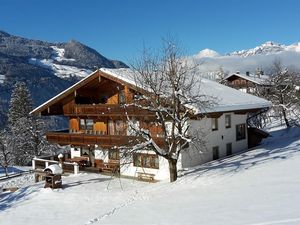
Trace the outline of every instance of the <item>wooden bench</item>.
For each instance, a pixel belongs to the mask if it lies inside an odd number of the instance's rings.
[[[95,167],[98,168],[99,168],[99,172],[107,172],[112,173],[119,172],[120,168],[119,161],[117,160],[109,160],[109,162],[107,163],[103,162],[103,160],[98,160],[96,161],[95,159]]]
[[[89,157],[83,156],[79,157],[69,158],[64,161],[69,162],[75,162],[80,166],[78,167],[82,168],[86,166],[89,166],[90,162],[89,164]]]
[[[94,162],[94,166],[95,168],[99,168],[99,169],[103,167],[103,163],[104,163],[102,159],[95,159]]]
[[[155,175],[153,174],[141,172],[137,172],[138,176],[138,179],[143,180],[147,180],[154,181],[154,179]]]

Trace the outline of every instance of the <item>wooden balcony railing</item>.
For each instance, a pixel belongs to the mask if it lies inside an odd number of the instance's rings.
[[[110,116],[114,115],[119,116],[125,116],[127,112],[128,117],[129,116],[154,116],[154,114],[146,110],[144,110],[134,106],[126,106],[115,104],[97,104],[93,105],[87,104],[83,104],[85,105],[74,105],[73,107],[69,107],[64,109],[64,114],[68,116]]]
[[[48,132],[47,134],[46,132],[46,137],[49,142],[55,143],[63,145],[79,145],[81,146],[94,145],[96,144],[103,148],[108,148],[116,146],[132,146],[138,143],[139,141],[138,137],[132,136],[109,135],[95,135],[91,134],[73,133],[52,132]],[[156,143],[158,146],[163,147],[164,145],[164,138],[160,138],[156,137],[158,138],[154,138]]]

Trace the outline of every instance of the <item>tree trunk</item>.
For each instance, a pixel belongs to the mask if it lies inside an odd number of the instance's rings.
[[[4,168],[4,169],[6,177],[8,176],[8,169],[6,165]]]
[[[170,182],[173,182],[177,180],[177,159],[168,159],[169,167],[170,178]]]
[[[282,110],[285,123],[287,127],[290,127],[290,124],[287,118],[286,111],[282,106]]]

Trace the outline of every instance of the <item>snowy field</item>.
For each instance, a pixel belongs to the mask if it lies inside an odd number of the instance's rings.
[[[0,197],[0,225],[18,225],[23,224],[36,225],[61,224],[65,225],[104,224],[110,225],[115,224],[140,224],[181,225],[199,224],[210,225],[216,224],[221,225],[249,224],[254,225],[271,225],[278,224],[283,225],[300,224],[300,128],[292,128],[288,130],[277,130],[272,133],[273,137],[267,139],[262,146],[251,151],[229,158],[213,162],[185,171],[185,175],[181,177],[174,183],[162,182],[154,183],[140,182],[128,179],[118,179],[96,174],[89,174],[71,175],[63,178],[63,189],[52,190],[43,188],[43,183],[29,185],[25,182],[22,188],[12,194],[3,193]]]

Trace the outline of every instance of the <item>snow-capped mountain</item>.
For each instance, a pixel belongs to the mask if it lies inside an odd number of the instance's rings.
[[[217,52],[213,50],[209,49],[205,49],[203,50],[202,50],[198,53],[195,55],[194,56],[194,57],[199,59],[202,58],[208,58],[217,57],[221,55]]]
[[[300,42],[289,45],[279,44],[275,42],[269,41],[261,45],[247,50],[237,51],[223,55],[220,54],[213,50],[205,49],[201,51],[197,54],[189,57],[193,61],[199,62],[199,70],[202,75],[207,78],[214,79],[218,78],[220,73],[232,73],[238,71],[244,73],[247,71],[254,73],[257,68],[262,68],[267,74],[275,59],[281,60],[282,64],[288,67],[292,67],[300,70]]]
[[[238,56],[245,57],[257,55],[264,55],[277,53],[281,52],[285,50],[285,46],[271,41],[269,41],[265,43],[252,49],[246,50],[237,51],[227,54],[230,56]]]
[[[280,44],[270,41],[269,41],[265,43],[252,49],[246,50],[237,51],[227,54],[230,56],[238,56],[245,57],[257,55],[263,55],[274,54],[286,51],[298,52],[300,51],[300,47],[299,43],[296,43],[288,46]]]
[[[5,121],[6,114],[12,88],[16,81],[22,81],[26,83],[32,95],[34,105],[40,104],[70,86],[75,82],[84,77],[97,68],[105,67],[106,68],[117,68],[128,67],[122,62],[108,59],[93,49],[77,41],[73,40],[66,43],[52,43],[38,40],[34,40],[16,36],[0,31],[0,128]]]

